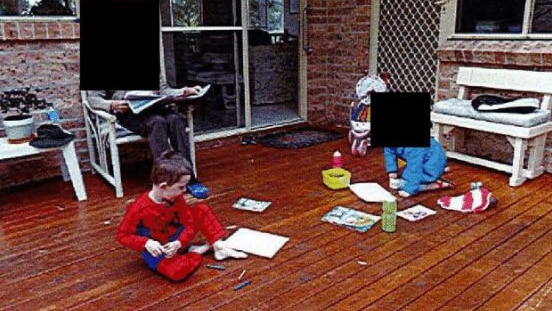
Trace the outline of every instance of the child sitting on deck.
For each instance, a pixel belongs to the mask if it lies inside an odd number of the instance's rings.
[[[184,196],[185,191],[192,174],[191,164],[179,153],[172,151],[167,151],[155,160],[151,175],[152,189],[144,193],[129,205],[126,213],[118,229],[117,240],[123,245],[133,250],[142,252],[143,257],[150,269],[154,270],[174,281],[182,280],[193,272],[201,263],[203,254],[213,247],[216,260],[222,260],[229,257],[234,258],[246,258],[247,254],[232,249],[226,246],[222,240],[227,234],[225,230],[208,205],[204,203],[199,203],[191,207],[187,205]],[[209,244],[201,246],[190,247],[189,252],[180,252],[195,236],[198,231],[202,232]]]
[[[440,178],[444,172],[448,170],[446,156],[444,151],[440,144],[431,136],[429,147],[384,147],[384,153],[385,167],[389,178],[390,188],[395,189],[399,189],[399,195],[403,197],[409,197],[415,195],[420,191],[422,191],[452,187],[452,184]],[[407,163],[399,179],[397,159],[402,159]]]

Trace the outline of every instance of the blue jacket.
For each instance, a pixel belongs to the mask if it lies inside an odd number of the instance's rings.
[[[436,181],[442,175],[447,164],[445,152],[439,143],[431,136],[429,147],[388,147],[384,148],[384,155],[385,165],[387,173],[398,172],[397,158],[401,158],[407,163],[405,168],[400,177],[406,182],[400,189],[412,195],[418,193],[420,185]]]

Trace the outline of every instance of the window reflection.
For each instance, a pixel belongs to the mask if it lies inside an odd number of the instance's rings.
[[[531,0],[484,1],[474,0],[458,0],[456,33],[500,33],[521,34],[523,29],[524,20],[525,2]],[[529,24],[528,33],[552,33],[552,0],[534,0],[534,3],[529,14],[532,18]]]
[[[494,1],[464,0],[458,2],[458,14],[457,33],[521,33],[522,29],[525,0]]]
[[[196,129],[199,133],[203,133],[228,128],[235,128],[243,125],[243,105],[244,101],[243,86],[241,41],[235,31],[203,31],[193,32],[189,31],[185,33],[167,33],[163,34],[166,74],[169,84],[180,87],[211,84],[211,88],[202,100],[201,104],[197,106],[194,115]]]
[[[162,25],[168,27],[189,27],[212,26],[240,26],[240,2],[236,0],[227,0],[223,1],[213,0],[161,0],[161,11]]]
[[[75,0],[0,0],[0,16],[76,16],[76,7]]]
[[[552,0],[535,0],[535,7],[533,15],[532,26],[532,33],[552,33]]]

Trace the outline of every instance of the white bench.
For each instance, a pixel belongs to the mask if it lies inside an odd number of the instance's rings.
[[[543,160],[547,133],[552,132],[552,122],[550,116],[550,110],[552,99],[552,72],[542,72],[518,70],[480,68],[473,67],[460,67],[456,82],[460,86],[457,98],[439,102],[435,104],[431,113],[431,120],[434,125],[434,136],[440,143],[444,143],[444,135],[451,135],[451,146],[447,153],[447,157],[510,173],[509,185],[513,187],[521,185],[527,178],[532,179],[544,173]],[[472,108],[469,91],[473,87],[489,89],[536,93],[541,97],[540,109],[530,114],[521,114],[497,112],[489,112],[481,113]],[[462,129],[468,129],[503,135],[514,148],[512,165],[461,153],[456,150],[456,142],[463,142],[464,137]],[[527,165],[524,164],[528,150]],[[451,132],[455,128],[460,131]]]
[[[86,91],[81,92],[87,138],[87,143],[89,151],[90,164],[93,172],[97,172],[112,185],[115,187],[116,197],[119,198],[123,196],[123,191],[118,145],[135,142],[146,142],[145,138],[137,134],[132,133],[121,137],[117,132],[118,125],[116,116],[101,110],[93,109],[88,102]],[[186,114],[190,156],[195,176],[197,176],[197,172],[195,156],[195,141],[193,125],[193,110],[194,108],[192,104],[186,104]]]

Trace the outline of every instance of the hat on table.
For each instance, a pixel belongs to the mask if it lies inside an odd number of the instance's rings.
[[[30,143],[31,146],[38,148],[53,148],[62,146],[68,143],[74,139],[75,135],[65,130],[58,125],[50,124],[42,124],[37,129],[37,137],[33,139]]]

